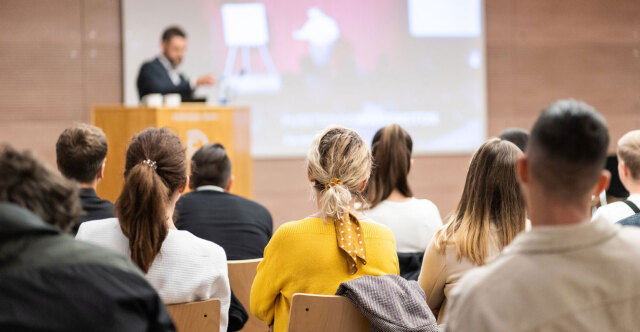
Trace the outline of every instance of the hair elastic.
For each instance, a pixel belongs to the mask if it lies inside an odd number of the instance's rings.
[[[153,161],[149,159],[147,159],[141,162],[148,166],[154,169],[154,170],[157,169],[156,162],[157,161]]]
[[[340,179],[336,178],[332,178],[329,182],[325,184],[325,190],[326,190],[335,185],[342,185],[343,183]]]

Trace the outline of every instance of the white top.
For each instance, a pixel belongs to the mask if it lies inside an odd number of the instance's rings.
[[[212,298],[218,298],[221,302],[221,308],[220,331],[227,331],[230,294],[226,257],[224,250],[215,243],[201,239],[186,231],[170,229],[159,252],[146,275],[147,280],[156,290],[166,304],[200,301]],[[128,246],[128,239],[123,235],[117,218],[102,219],[82,223],[77,234],[76,239],[99,245],[116,251],[130,258],[130,252]]]
[[[387,200],[383,201],[371,210],[365,211],[365,214],[377,223],[382,224],[390,228],[394,235],[396,241],[397,251],[401,253],[409,253],[424,252],[428,246],[434,234],[443,224],[438,209],[435,204],[426,199],[417,199],[414,197],[409,200],[402,202],[395,202]]]
[[[606,220],[610,223],[615,223],[621,220],[634,214],[633,210],[624,202],[620,201],[621,202],[615,202],[601,207],[594,213],[592,217],[592,221],[600,219]],[[640,208],[640,194],[631,194],[627,199],[634,203],[634,204]]]
[[[640,227],[613,225],[603,220],[592,222],[586,221],[577,225],[533,227],[531,231],[520,233],[493,262],[468,272],[449,293],[447,311],[444,320],[448,332],[469,331],[517,332],[524,331],[637,331],[640,324],[640,263]]]

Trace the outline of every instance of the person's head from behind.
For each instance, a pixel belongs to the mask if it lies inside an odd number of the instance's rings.
[[[190,185],[192,189],[196,189],[201,186],[210,185],[216,186],[222,188],[228,192],[232,184],[231,167],[231,162],[223,145],[216,143],[204,145],[194,153],[191,159],[191,170]]]
[[[536,209],[551,209],[550,205],[556,204],[588,215],[591,195],[596,195],[607,187],[610,175],[604,168],[607,156],[609,137],[604,118],[592,107],[582,102],[574,100],[561,100],[550,105],[537,119],[532,130],[526,155],[518,161],[518,174],[523,193],[529,206],[532,223],[549,222],[552,221],[534,220]],[[534,208],[530,205],[538,203]],[[567,221],[572,217],[567,215]]]
[[[493,138],[484,143],[475,153],[468,170],[461,199],[448,224],[437,232],[435,236],[437,249],[443,252],[450,241],[456,244],[458,258],[465,257],[475,264],[480,265],[484,264],[491,253],[490,242],[492,232],[497,232],[500,248],[508,245],[518,233],[524,229],[526,218],[525,203],[518,186],[516,174],[516,163],[522,153],[517,146],[508,141],[497,138]]]
[[[408,183],[407,177],[411,167],[412,157],[411,158],[413,143],[411,137],[403,128],[396,124],[392,124],[378,130],[374,135],[371,148],[374,164],[371,178],[365,192],[366,197],[371,209],[387,198],[395,189],[402,195],[406,197],[412,197],[413,195]]]
[[[352,207],[353,202],[357,200],[362,201],[362,192],[365,188],[371,172],[372,158],[368,147],[359,134],[350,129],[338,126],[331,126],[315,137],[307,157],[307,166],[308,178],[312,183],[315,190],[318,203],[319,213],[326,218],[337,220],[342,220],[344,216]]]
[[[107,152],[107,139],[104,133],[100,128],[88,124],[80,123],[70,128],[65,129],[59,137],[56,143],[56,159],[58,168],[65,177],[72,179],[84,185],[95,186],[99,180],[103,178],[105,163]]]
[[[63,177],[40,161],[27,151],[19,151],[8,145],[0,145],[0,195],[0,202],[12,203],[29,210],[46,222],[57,227],[65,232],[69,232],[75,220],[83,214],[76,186],[73,182]]]
[[[171,63],[174,68],[178,66],[182,62],[186,48],[187,44],[186,33],[180,28],[176,26],[169,27],[163,32],[161,40],[162,40],[161,45],[163,54]]]
[[[160,249],[168,231],[176,201],[184,190],[187,182],[185,149],[182,145],[178,137],[166,129],[148,128],[133,137],[127,150],[124,175],[125,179],[122,191],[115,204],[115,213],[119,220],[122,231],[128,239],[132,261],[146,273]]]
[[[634,130],[624,135],[618,142],[617,148],[618,166],[618,172],[621,182],[628,191],[634,191],[640,189],[640,130]]]
[[[519,128],[506,128],[498,137],[501,139],[506,140],[514,144],[523,152],[527,151],[526,150],[529,138],[529,132],[523,129]]]

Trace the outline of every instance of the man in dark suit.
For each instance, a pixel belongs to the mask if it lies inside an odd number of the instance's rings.
[[[185,32],[177,27],[169,27],[163,32],[161,45],[162,54],[153,60],[148,62],[144,63],[140,70],[137,80],[137,86],[139,95],[141,99],[146,95],[154,93],[167,94],[177,93],[181,95],[183,101],[187,101],[193,99],[193,91],[197,86],[210,85],[214,85],[214,80],[211,75],[207,75],[199,77],[193,80],[189,80],[182,74],[177,71],[177,68],[181,63],[183,59],[187,41]]]
[[[263,252],[272,235],[272,218],[268,210],[261,205],[255,202],[228,192],[232,184],[231,163],[223,146],[216,143],[203,146],[192,156],[190,186],[194,191],[182,196],[176,205],[177,215],[176,228],[186,230],[199,237],[214,242],[224,248],[229,260],[237,260],[259,258],[263,257]]]
[[[81,123],[69,128],[65,129],[59,137],[56,146],[56,156],[58,169],[65,177],[77,181],[80,188],[79,194],[82,206],[85,214],[77,220],[71,231],[75,235],[81,223],[85,221],[110,218],[114,217],[114,206],[109,200],[104,200],[97,196],[96,189],[99,181],[103,178],[107,151],[107,140],[105,134],[100,128],[90,125]]]

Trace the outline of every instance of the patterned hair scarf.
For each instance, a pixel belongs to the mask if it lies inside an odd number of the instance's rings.
[[[358,270],[358,259],[362,265],[366,265],[366,251],[364,239],[360,222],[356,216],[350,212],[345,212],[342,219],[335,219],[334,222],[338,247],[340,251],[344,254],[350,274],[355,274]],[[343,184],[339,179],[334,178],[330,182],[326,184],[325,188],[328,188],[334,185]]]

